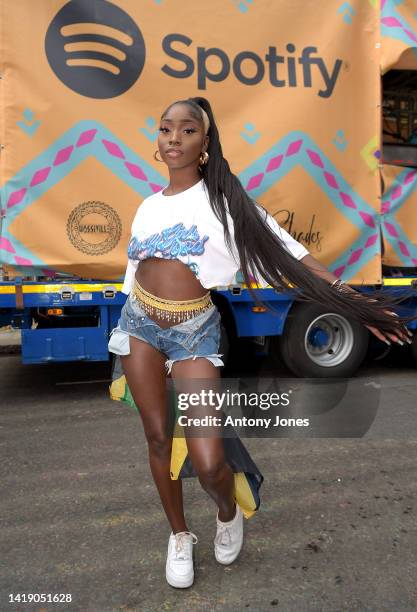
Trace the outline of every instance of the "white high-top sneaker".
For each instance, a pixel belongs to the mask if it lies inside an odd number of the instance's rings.
[[[236,502],[236,513],[233,519],[228,522],[223,522],[218,519],[218,511],[216,516],[217,532],[214,541],[215,559],[222,564],[227,565],[233,562],[239,554],[243,543],[243,514],[240,507]]]
[[[193,545],[197,543],[198,539],[196,535],[189,531],[184,531],[174,534],[171,532],[169,539],[166,566],[166,580],[172,586],[178,588],[185,588],[191,586],[194,580],[193,555]]]

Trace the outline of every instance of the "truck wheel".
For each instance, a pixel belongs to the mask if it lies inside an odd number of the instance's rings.
[[[300,377],[348,377],[356,371],[362,362],[367,352],[369,336],[367,329],[359,323],[339,314],[330,311],[319,305],[312,303],[298,303],[292,309],[287,319],[283,335],[279,337],[279,346],[282,359],[287,367],[295,374]]]

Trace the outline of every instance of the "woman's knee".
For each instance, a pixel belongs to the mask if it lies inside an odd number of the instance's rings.
[[[172,446],[172,439],[163,434],[148,434],[146,435],[148,445],[149,453],[156,457],[160,459],[165,459],[170,458],[171,454]]]
[[[205,483],[216,482],[224,476],[224,471],[227,470],[227,465],[224,460],[214,460],[209,462],[205,462],[199,465],[195,468],[200,482]]]

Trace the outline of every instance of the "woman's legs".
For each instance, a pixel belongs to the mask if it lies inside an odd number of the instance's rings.
[[[186,435],[188,452],[193,466],[198,476],[201,485],[217,504],[219,511],[219,520],[225,522],[232,520],[235,515],[234,490],[234,473],[225,459],[223,440],[222,436],[214,436],[215,427],[210,427],[209,437],[201,437],[205,433],[200,430],[200,437],[192,437]],[[213,388],[215,380],[220,378],[219,370],[208,360],[203,358],[181,360],[174,362],[172,369],[172,376],[175,382],[177,392],[198,392],[199,382],[193,384],[193,379],[209,379],[207,387]],[[219,413],[214,409],[204,406],[204,412],[199,412],[197,416],[211,415],[219,417]],[[185,416],[192,416],[192,409],[186,409]],[[184,431],[187,435],[187,426]]]
[[[162,353],[149,344],[130,336],[130,355],[121,356],[123,370],[131,393],[140,413],[148,445],[149,462],[152,474],[173,533],[188,530],[185,520],[183,506],[182,483],[181,479],[172,480],[170,476],[170,467],[172,439],[168,434],[168,419],[165,362],[166,358]]]

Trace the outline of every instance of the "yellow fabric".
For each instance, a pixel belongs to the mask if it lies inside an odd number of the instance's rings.
[[[236,501],[240,507],[244,516],[248,519],[255,514],[256,510],[254,506],[254,500],[252,492],[248,484],[245,474],[241,472],[237,473],[234,473],[234,481],[235,493],[234,493]]]
[[[242,512],[247,520],[256,513],[255,504],[252,492],[249,486],[244,472],[234,473],[234,497]],[[171,455],[170,474],[172,480],[177,480],[180,476],[181,470],[184,464],[188,454],[188,450],[185,436],[180,432],[183,428],[176,423],[175,432],[173,440]]]
[[[178,432],[182,429],[177,422],[175,428],[172,447],[171,454],[170,474],[172,480],[178,480],[180,472],[188,454],[188,450],[185,437]]]
[[[121,401],[124,396],[126,384],[126,380],[124,375],[119,378],[113,381],[109,388],[110,394],[111,399],[117,401]]]
[[[188,448],[182,425],[181,427],[177,422],[175,426],[171,453],[170,470],[170,476],[173,481],[183,477],[181,473],[186,461],[188,454]],[[245,472],[234,472],[234,498],[241,509],[243,514],[247,519],[254,515],[256,511],[256,502],[246,476]],[[137,408],[132,397],[124,375],[121,375],[113,380],[109,388],[111,399],[125,403],[137,411]]]

